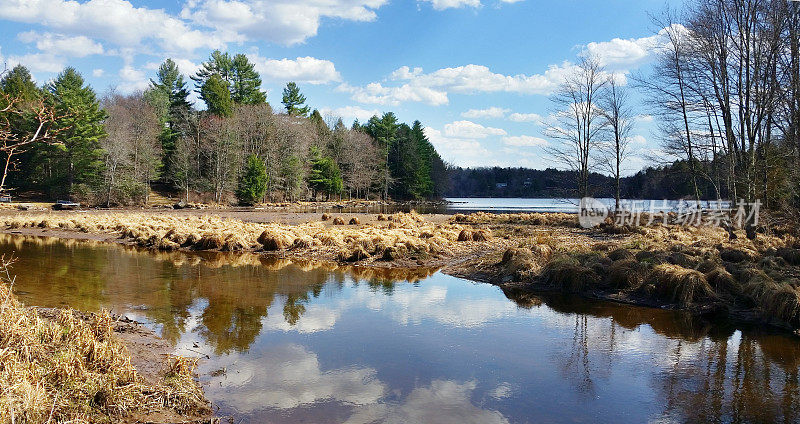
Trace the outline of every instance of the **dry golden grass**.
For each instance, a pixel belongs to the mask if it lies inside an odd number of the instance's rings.
[[[577,215],[564,213],[527,213],[505,214],[497,214],[482,212],[478,212],[467,215],[463,214],[457,214],[452,217],[451,221],[456,223],[475,224],[514,224],[537,225],[557,226],[576,227],[578,223]]]
[[[194,361],[177,357],[170,359],[163,380],[157,384],[147,384],[131,365],[131,359],[124,345],[114,335],[115,321],[107,311],[92,315],[88,320],[80,318],[70,310],[63,310],[57,320],[44,319],[34,310],[23,306],[10,291],[11,282],[6,279],[0,285],[0,423],[30,423],[63,422],[83,423],[116,422],[127,416],[168,409],[180,414],[207,413],[207,406],[200,388],[193,378]]]
[[[262,249],[270,252],[289,251],[295,256],[308,256],[325,260],[356,262],[396,259],[409,256],[428,258],[453,255],[455,251],[464,252],[492,240],[491,230],[483,229],[470,230],[453,223],[429,223],[420,214],[412,213],[395,213],[385,219],[390,223],[380,222],[361,225],[357,217],[350,219],[351,226],[344,226],[344,218],[333,217],[333,227],[318,221],[292,225],[273,223],[255,223],[209,215],[168,215],[140,213],[66,214],[19,215],[0,218],[0,223],[7,228],[66,229],[83,232],[114,235],[140,246],[165,251],[180,249],[226,251],[252,251]],[[462,230],[470,232],[469,243],[455,244]]]
[[[554,259],[543,268],[540,278],[542,282],[568,293],[580,293],[586,290],[590,286],[599,282],[600,278],[594,270],[581,264],[577,259],[569,257],[563,256]]]
[[[682,306],[687,306],[697,302],[715,298],[716,296],[713,290],[706,279],[705,275],[696,270],[684,268],[678,265],[662,264],[657,266],[653,269],[652,280],[659,295],[669,301],[674,302]]]

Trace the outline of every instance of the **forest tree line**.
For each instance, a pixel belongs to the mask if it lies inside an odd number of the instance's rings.
[[[402,124],[391,111],[347,128],[339,117],[324,116],[317,110],[311,110],[296,83],[288,83],[281,94],[282,112],[274,111],[261,88],[261,77],[246,56],[215,51],[195,75],[190,76],[192,88],[173,60],[166,59],[146,90],[124,95],[112,90],[100,98],[75,68],[67,68],[53,80],[39,87],[23,64],[5,72],[0,80],[0,150],[5,167],[0,188],[8,193],[37,192],[49,198],[65,198],[97,205],[134,205],[148,202],[152,184],[167,185],[185,201],[251,204],[268,201],[325,200],[347,198],[427,199],[442,196],[447,183],[445,164],[426,137],[421,123]],[[193,88],[207,107],[199,111],[189,98]]]
[[[551,168],[542,170],[526,168],[503,168],[499,167],[485,168],[472,168],[450,167],[449,172],[451,184],[446,193],[446,197],[546,198],[570,198],[576,196],[575,185],[578,176],[576,172]],[[694,192],[688,162],[680,160],[661,166],[650,166],[632,175],[620,177],[620,191],[622,199],[654,199],[661,200],[694,199]],[[598,198],[615,198],[615,177],[591,171],[588,180],[588,195]],[[716,200],[712,185],[700,181],[701,200]]]

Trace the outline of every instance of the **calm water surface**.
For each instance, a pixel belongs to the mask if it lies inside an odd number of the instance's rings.
[[[578,213],[580,199],[554,198],[448,198],[449,204],[443,207],[442,213],[463,213],[480,211],[514,213],[527,212],[553,212]],[[629,210],[641,212],[676,212],[685,211],[697,205],[692,201],[680,200],[632,200],[622,199],[621,206]],[[700,206],[707,209],[724,208],[730,207],[728,202],[723,202],[703,201]],[[611,209],[615,207],[615,198],[599,198],[598,200]]]
[[[0,252],[17,256],[15,292],[29,305],[68,306],[89,310],[107,308],[145,322],[175,344],[178,354],[210,356],[200,366],[206,393],[224,415],[234,415],[236,423],[400,423],[697,422],[797,422],[800,417],[800,344],[795,338],[727,325],[702,323],[678,313],[565,298],[509,300],[498,288],[433,273],[382,273],[340,270],[253,256],[154,254],[113,245],[0,235]]]
[[[572,213],[577,213],[580,199],[558,198],[445,198],[448,203],[438,204],[388,204],[364,206],[351,206],[339,208],[327,206],[323,207],[310,207],[302,210],[306,212],[373,213],[371,214],[384,213],[409,212],[413,210],[423,214],[449,214],[478,212],[509,213],[555,212]],[[640,212],[686,212],[688,208],[696,206],[692,200],[624,200],[621,205],[627,209]],[[730,206],[729,202],[724,201],[719,205],[714,201],[703,201],[700,206],[705,209],[726,208]],[[598,200],[613,209],[616,201],[612,198],[599,198]]]

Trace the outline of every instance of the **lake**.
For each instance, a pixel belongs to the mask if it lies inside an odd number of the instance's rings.
[[[448,214],[481,212],[504,213],[529,213],[538,212],[542,213],[551,212],[577,213],[580,199],[560,198],[445,198],[446,204],[392,204],[337,208],[325,207],[305,208],[305,212],[379,213],[408,212],[413,209],[420,213],[429,214]],[[620,204],[628,209],[643,212],[674,212],[687,211],[696,205],[693,200],[648,200],[626,199]],[[615,198],[601,198],[597,199],[612,210],[615,204]],[[701,208],[710,209],[718,207],[716,201],[701,201]],[[719,207],[725,208],[729,206],[729,202],[723,200]]]
[[[800,343],[793,337],[724,322],[711,324],[677,312],[582,300],[573,297],[509,298],[498,288],[429,271],[399,272],[336,268],[253,255],[153,253],[116,245],[45,238],[0,235],[0,254],[14,254],[15,292],[26,304],[52,307],[65,306],[94,311],[105,308],[145,323],[174,344],[179,355],[209,355],[198,368],[209,399],[236,423],[543,423],[555,422],[652,423],[709,421],[730,422],[797,422],[800,417]]]
[[[482,211],[486,212],[503,213],[539,212],[543,213],[550,212],[577,213],[579,208],[580,199],[554,198],[446,198],[451,203],[445,206],[444,213],[465,213]],[[694,201],[678,200],[648,200],[624,199],[620,201],[622,207],[641,212],[672,212],[685,211],[695,206]],[[615,205],[615,198],[598,198],[597,200],[612,210]],[[702,201],[700,207],[712,209],[717,207],[716,202]],[[728,207],[728,202],[722,202],[721,207]]]

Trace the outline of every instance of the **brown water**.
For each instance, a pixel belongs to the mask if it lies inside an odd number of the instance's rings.
[[[234,415],[235,422],[388,423],[698,422],[798,422],[800,418],[800,342],[792,337],[720,323],[704,323],[678,313],[567,298],[508,300],[498,288],[438,274],[354,272],[255,256],[156,254],[105,244],[0,236],[0,252],[17,256],[15,292],[26,304],[96,310],[104,307],[148,323],[175,344],[178,354],[209,356],[200,367],[206,393],[224,415]]]

